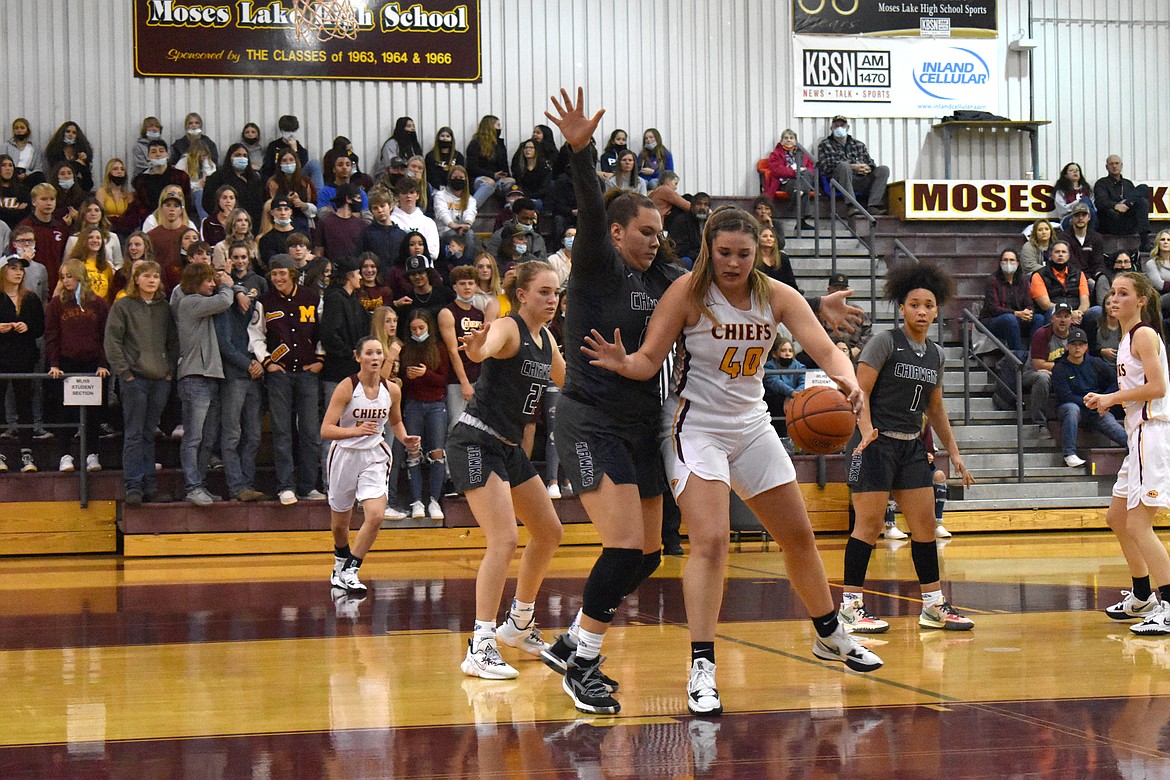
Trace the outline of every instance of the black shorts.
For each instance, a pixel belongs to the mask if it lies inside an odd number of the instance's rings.
[[[928,461],[925,447],[921,439],[905,440],[879,435],[862,453],[852,458],[848,478],[848,484],[853,492],[885,492],[933,487],[933,467]]]
[[[539,474],[520,446],[507,444],[491,434],[462,423],[457,423],[448,438],[445,448],[447,465],[454,488],[461,493],[485,486],[491,474],[495,473],[505,482],[514,487],[521,485]]]
[[[659,445],[659,420],[657,415],[646,421],[635,423],[616,421],[607,413],[562,394],[557,407],[554,441],[565,473],[577,494],[597,489],[603,475],[608,475],[615,485],[636,484],[641,498],[653,498],[665,493],[667,486]]]

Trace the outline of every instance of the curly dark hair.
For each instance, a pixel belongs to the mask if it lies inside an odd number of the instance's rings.
[[[935,295],[937,305],[941,307],[954,295],[955,287],[953,279],[935,264],[927,262],[916,263],[905,262],[888,271],[885,278],[884,297],[888,300],[898,304],[903,304],[910,292],[916,289],[926,289]]]

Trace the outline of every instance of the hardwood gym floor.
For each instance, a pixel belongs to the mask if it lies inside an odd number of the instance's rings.
[[[372,553],[361,573],[372,589],[365,601],[333,600],[327,580],[332,558],[323,533],[322,554],[130,560],[113,556],[0,560],[0,776],[173,778],[666,777],[1170,777],[1170,638],[1138,637],[1100,612],[1130,583],[1117,545],[1108,533],[958,535],[941,550],[951,600],[978,623],[973,633],[920,632],[915,619],[920,606],[907,545],[882,541],[872,560],[867,607],[892,621],[890,633],[864,640],[887,664],[866,676],[811,656],[812,628],[787,583],[776,547],[748,541],[732,553],[717,652],[719,688],[727,714],[717,719],[695,719],[686,712],[684,687],[689,654],[680,577],[686,558],[670,558],[621,610],[605,643],[606,672],[621,681],[619,717],[579,719],[553,670],[504,646],[503,653],[522,673],[516,681],[497,682],[466,678],[458,670],[473,612],[476,551]],[[570,622],[597,548],[575,547],[560,551],[536,608],[548,639]],[[839,583],[844,538],[831,536],[820,543],[830,578]]]

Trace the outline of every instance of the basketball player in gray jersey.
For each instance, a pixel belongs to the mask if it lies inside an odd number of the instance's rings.
[[[922,439],[924,419],[928,420],[965,485],[974,482],[963,463],[943,406],[942,393],[943,350],[927,336],[940,308],[953,295],[953,281],[934,265],[905,263],[886,274],[885,297],[899,305],[903,327],[879,333],[864,348],[856,372],[865,398],[859,421],[861,443],[855,451],[849,473],[856,523],[845,550],[844,591],[839,621],[855,633],[883,633],[890,624],[868,613],[861,598],[869,559],[883,525],[886,504],[891,492],[910,524],[912,557],[922,590],[923,606],[919,619],[920,627],[953,630],[971,630],[974,622],[957,612],[942,595],[935,538],[933,472]]]

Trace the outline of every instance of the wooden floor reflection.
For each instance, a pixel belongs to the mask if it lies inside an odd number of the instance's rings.
[[[1114,539],[1105,533],[957,537],[941,549],[953,602],[978,622],[969,634],[918,630],[918,592],[907,545],[883,542],[873,557],[868,605],[893,624],[888,634],[863,639],[887,664],[866,676],[811,656],[812,628],[789,587],[777,548],[747,542],[732,554],[716,659],[725,716],[707,721],[687,716],[684,691],[689,652],[679,579],[686,559],[668,558],[654,578],[624,604],[605,643],[607,673],[620,680],[620,717],[579,719],[553,670],[507,647],[503,654],[522,672],[519,680],[498,682],[466,678],[458,670],[473,612],[476,557],[468,552],[379,554],[362,567],[371,591],[366,600],[332,599],[327,581],[331,555],[317,555],[124,561],[118,558],[0,559],[0,681],[7,706],[0,708],[0,777],[150,776],[169,777],[475,777],[479,776],[600,777],[924,777],[1043,776],[1170,777],[1170,638],[1138,637],[1100,612],[1130,583]],[[536,609],[550,635],[572,619],[596,548],[568,548],[559,553]],[[827,537],[820,545],[830,577],[839,582],[844,539]]]

